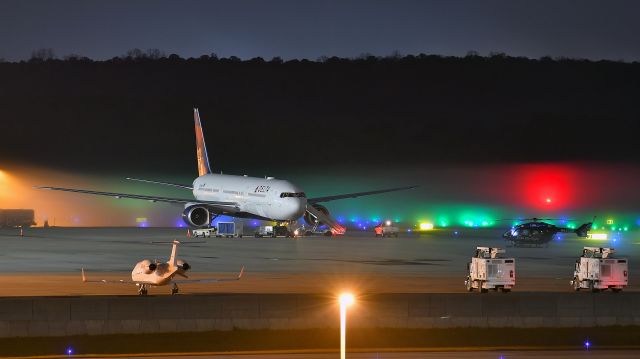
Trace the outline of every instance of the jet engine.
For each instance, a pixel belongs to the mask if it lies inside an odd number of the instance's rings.
[[[304,220],[308,225],[313,226],[314,226],[316,221],[315,217],[308,212],[305,212],[304,217],[303,215]],[[325,207],[321,205],[317,204],[313,204],[312,206],[319,211],[324,213],[325,215],[329,216],[329,210]]]
[[[205,207],[197,205],[186,207],[182,215],[184,222],[193,227],[199,228],[206,227],[210,226],[210,214],[209,210]]]
[[[140,262],[140,266],[144,269],[145,274],[149,274],[153,272],[157,269],[157,264],[152,262],[149,260],[142,260],[144,261]]]
[[[176,263],[177,267],[178,267],[184,271],[186,271],[190,269],[191,267],[188,263],[182,260],[177,260]]]

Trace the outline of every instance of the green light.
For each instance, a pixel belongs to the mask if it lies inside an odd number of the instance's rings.
[[[625,226],[623,229],[624,231],[628,231],[628,227]]]
[[[598,228],[597,225],[593,224],[592,227],[592,229],[596,230]]]
[[[489,224],[488,221],[482,221],[481,224],[483,226],[487,226]]]
[[[612,225],[611,230],[615,231],[617,229],[614,225],[613,227]]]

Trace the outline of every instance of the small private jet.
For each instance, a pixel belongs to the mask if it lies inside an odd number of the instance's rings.
[[[149,286],[163,286],[173,284],[170,294],[174,295],[178,293],[178,284],[193,283],[206,283],[236,281],[240,280],[244,271],[244,266],[236,277],[228,278],[218,278],[188,279],[186,272],[192,268],[187,262],[176,258],[177,248],[179,241],[174,240],[170,259],[165,263],[146,259],[137,263],[133,269],[131,275],[131,281],[125,280],[89,280],[86,275],[84,268],[81,271],[83,282],[88,282],[110,284],[135,284],[138,288],[138,295],[147,295]],[[175,275],[185,278],[186,279],[174,279]]]

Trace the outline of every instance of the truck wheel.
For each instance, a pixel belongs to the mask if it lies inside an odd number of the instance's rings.
[[[622,291],[622,288],[611,288],[612,292],[614,293],[618,293]]]
[[[508,288],[502,287],[501,290],[503,293],[509,293],[511,290],[512,289]]]
[[[478,287],[478,292],[481,293],[488,293],[488,289],[484,288],[483,287],[483,281],[477,281]]]
[[[466,278],[468,279],[465,282],[466,289],[468,292],[472,292],[473,290],[473,286],[471,281],[470,278]]]
[[[577,277],[574,277],[573,284],[573,288],[575,292],[580,291],[581,287],[580,281],[579,281]]]
[[[596,293],[599,292],[599,288],[598,290],[595,286],[595,281],[589,281],[589,289],[590,289],[592,293]]]

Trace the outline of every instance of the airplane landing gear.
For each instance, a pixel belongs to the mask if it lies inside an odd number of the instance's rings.
[[[177,284],[174,283],[171,291],[171,295],[174,295],[178,293],[179,292],[179,288],[178,288]]]
[[[140,286],[139,284],[138,294],[141,296],[146,296],[148,292],[146,285],[142,284]]]

